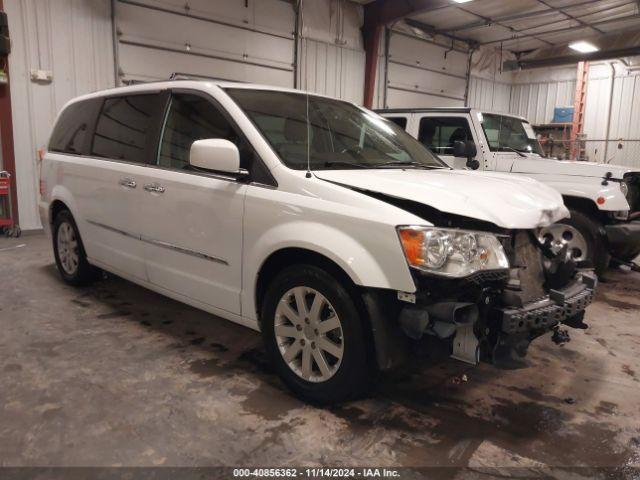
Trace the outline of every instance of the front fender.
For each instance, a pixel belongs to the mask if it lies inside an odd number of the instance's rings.
[[[273,253],[288,248],[299,248],[312,251],[328,258],[342,268],[355,284],[365,287],[415,292],[416,287],[405,259],[398,237],[393,227],[381,226],[381,232],[362,232],[357,238],[341,229],[321,223],[301,219],[273,226],[262,233],[244,252],[244,262],[243,315],[250,317],[255,315],[255,292],[258,274],[263,264]],[[297,261],[292,257],[291,264]]]
[[[609,181],[607,185],[602,185],[602,179],[588,178],[589,182],[581,182],[564,180],[560,180],[537,178],[540,180],[559,191],[563,196],[567,196],[583,198],[591,200],[598,209],[604,211],[614,211],[629,210],[630,207],[617,182]],[[603,198],[605,203],[598,203],[598,198]]]

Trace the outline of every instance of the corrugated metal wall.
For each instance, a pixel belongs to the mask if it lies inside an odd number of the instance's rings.
[[[41,228],[37,210],[38,188],[37,149],[45,146],[56,115],[63,105],[70,99],[81,94],[110,87],[114,84],[111,16],[109,0],[5,0],[4,5],[8,16],[12,48],[9,63],[11,79],[11,98],[12,102],[18,201],[21,227],[25,230]],[[30,72],[35,69],[50,70],[53,74],[53,81],[49,83],[34,82],[30,78]]]
[[[550,123],[553,117],[554,107],[569,106],[573,106],[576,84],[575,80],[564,80],[560,81],[517,84],[512,86],[511,98],[509,112],[525,117],[533,124],[541,124]]]
[[[305,90],[335,97],[361,104],[363,99],[365,56],[364,50],[359,50],[347,48],[321,41],[309,39],[301,39],[299,49],[299,87]]]
[[[635,69],[629,69],[618,63],[592,66],[590,70],[587,94],[587,100],[584,132],[587,137],[586,152],[590,160],[615,164],[640,167],[640,72]],[[606,143],[602,140],[611,140]]]
[[[362,8],[355,4],[341,0],[315,0],[302,2],[303,10],[300,16],[300,33],[298,61],[298,86],[302,89],[339,98],[357,103],[363,103],[365,54],[360,30],[363,19]]]
[[[503,82],[499,82],[478,77],[474,76],[470,78],[468,106],[483,110],[508,113],[510,112],[510,100],[512,92],[512,85]]]

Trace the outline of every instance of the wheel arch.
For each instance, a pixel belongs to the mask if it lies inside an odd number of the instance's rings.
[[[337,279],[350,293],[352,298],[365,326],[364,331],[369,358],[374,359],[378,369],[383,370],[389,370],[406,361],[406,339],[400,333],[398,325],[387,317],[393,308],[389,300],[392,296],[390,291],[386,290],[373,289],[357,285],[345,270],[330,258],[320,253],[308,249],[296,247],[286,247],[272,253],[264,262],[258,272],[255,291],[255,304],[257,311],[258,325],[261,321],[260,312],[269,283],[276,277],[279,272],[292,265],[299,264],[309,264],[322,269]],[[386,311],[387,315],[383,314],[382,310]],[[292,258],[297,259],[292,262]]]
[[[589,198],[566,195],[563,195],[563,201],[568,209],[577,211],[591,218],[596,221],[603,223],[606,223],[607,212],[600,210],[595,202]]]
[[[600,212],[595,202],[589,198],[573,196],[569,195],[563,195],[562,197],[567,208],[577,210],[583,213],[590,215],[597,215],[599,218]]]
[[[77,206],[73,196],[67,188],[61,185],[56,185],[51,192],[50,202],[48,206],[49,217],[48,220],[50,224],[54,221],[56,215],[61,211],[65,209],[69,211],[76,221],[78,220],[77,213]]]
[[[335,261],[319,252],[300,247],[285,247],[272,252],[264,261],[258,270],[255,284],[254,295],[254,299],[258,321],[260,321],[260,312],[266,291],[271,280],[273,280],[277,274],[289,266],[297,264],[309,264],[321,268],[336,277],[346,287],[354,291],[358,288],[356,284],[349,274]]]
[[[52,224],[57,216],[60,212],[66,210],[70,211],[69,207],[62,200],[56,199],[51,202],[49,209],[49,223]]]

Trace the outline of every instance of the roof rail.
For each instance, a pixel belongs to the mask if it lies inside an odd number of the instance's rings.
[[[221,81],[225,81],[229,82],[231,81],[241,83],[246,83],[240,81],[234,80],[230,80],[225,78],[208,76],[202,75],[185,73],[181,72],[172,72],[169,78],[171,80],[206,80]]]

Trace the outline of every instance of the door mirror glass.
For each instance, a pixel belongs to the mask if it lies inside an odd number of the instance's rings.
[[[229,140],[221,139],[205,139],[195,141],[191,146],[189,160],[191,166],[197,168],[219,172],[235,174],[235,175],[248,173],[240,168],[240,154],[236,145]]]

